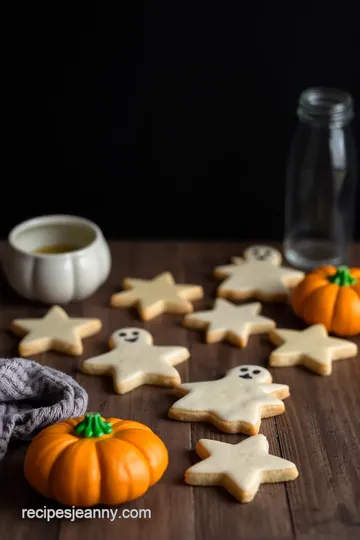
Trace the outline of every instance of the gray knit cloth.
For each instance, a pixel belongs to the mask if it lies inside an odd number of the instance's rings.
[[[41,365],[33,361],[27,360],[21,358],[5,359],[0,358],[0,461],[5,457],[10,439],[30,440],[40,429],[63,420],[83,415],[87,408],[88,396],[85,390],[69,375],[49,367]]]

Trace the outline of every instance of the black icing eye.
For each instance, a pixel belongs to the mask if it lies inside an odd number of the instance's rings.
[[[259,370],[254,370],[252,373],[256,375],[261,373],[261,371]]]
[[[124,332],[119,332],[118,336],[119,335],[121,337],[125,337],[127,334]]]
[[[240,368],[240,371],[243,372],[247,372],[248,370],[248,368],[244,367]]]
[[[139,335],[139,331],[134,331],[131,333],[135,336],[138,336]]]

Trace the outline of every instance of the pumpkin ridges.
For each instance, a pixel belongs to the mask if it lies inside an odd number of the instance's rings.
[[[77,441],[62,452],[55,462],[50,472],[49,481],[49,486],[54,498],[64,505],[87,506],[91,506],[100,502],[101,474],[96,449],[96,444],[93,439],[76,440]]]
[[[323,266],[315,269],[309,274],[307,275],[315,275],[313,274],[319,275],[323,277],[331,276],[335,274],[336,274],[337,269],[336,267],[331,265],[326,265],[328,266]]]
[[[340,289],[339,289],[338,285],[327,282],[328,284],[315,290],[306,297],[302,305],[302,311],[304,320],[310,325],[319,323],[319,320],[325,326],[328,332],[331,330],[331,326],[335,303]]]
[[[68,419],[60,423],[65,423],[72,427],[74,427],[80,422],[84,420],[85,416],[86,415],[82,415],[82,416],[76,418],[72,418]]]
[[[135,429],[148,432],[152,432],[150,428],[149,427],[137,422],[130,420],[118,420],[112,424],[114,434],[115,432],[117,433],[124,430],[131,429]],[[110,419],[106,421],[110,421],[112,419]]]
[[[354,290],[356,294],[360,297],[360,278],[358,282],[351,286],[352,290]]]
[[[338,335],[357,335],[360,331],[360,299],[357,292],[354,288],[349,286],[350,287],[340,287],[339,292],[338,299],[334,308],[332,327],[333,332]]]
[[[308,296],[321,287],[327,286],[329,283],[325,278],[323,279],[318,275],[311,273],[293,289],[291,296],[291,301],[294,311],[299,317],[303,318],[303,305]]]
[[[333,266],[320,267],[307,274],[301,283],[292,291],[291,304],[294,312],[308,324],[322,324],[327,328],[328,332],[332,332],[340,336],[353,335],[360,333],[360,268],[349,267],[344,264],[337,267]]]
[[[68,421],[64,421],[47,427],[41,431],[34,437],[33,441],[41,439],[45,436],[58,437],[62,435],[68,435],[74,438],[74,443],[77,439],[77,435],[72,433],[74,427],[66,423]]]
[[[49,440],[46,442],[46,433],[44,437],[34,439],[28,449],[25,457],[24,466],[24,473],[25,477],[31,486],[37,490],[43,495],[47,497],[52,497],[49,481],[49,476],[54,464],[65,448],[74,443],[75,439],[62,436],[61,440],[50,435]]]
[[[360,279],[360,268],[352,267],[349,268],[350,274],[353,278]]]
[[[137,498],[145,493],[164,473],[168,464],[168,452],[163,442],[149,427],[137,422],[112,418],[108,420],[102,418],[99,413],[88,413],[82,417],[64,421],[44,429],[31,443],[27,452],[24,467],[25,475],[31,485],[45,496],[53,498],[62,504],[87,507],[96,504],[117,504]]]
[[[112,445],[109,447],[112,451],[110,456],[107,455],[106,448],[103,444],[96,444],[96,448],[99,464],[102,471],[101,480],[101,503],[108,504],[121,504],[126,501],[129,491],[128,486],[130,479],[128,471],[124,468],[124,456],[120,454],[123,453],[123,446],[120,448],[117,446]],[[116,472],[114,469],[115,462],[117,463]],[[111,461],[108,464],[109,456]]]
[[[113,431],[115,430],[116,426],[117,426],[123,422],[123,420],[114,418],[110,418],[105,420],[110,423],[112,425]],[[101,416],[102,420],[104,420],[106,419]]]
[[[112,438],[107,441],[105,445],[99,441],[96,446],[98,457],[102,472],[101,485],[101,502],[104,504],[120,504],[124,502],[138,498],[146,492],[150,486],[150,473],[149,466],[141,452],[133,445],[121,439]]]
[[[139,438],[144,438],[142,434],[136,433],[138,429],[130,430],[121,433],[121,440],[125,440],[136,447],[142,454],[148,463],[150,472],[150,485],[154,485],[163,475],[168,465],[168,455],[167,450],[163,442],[152,432],[146,433],[144,441],[139,441]]]

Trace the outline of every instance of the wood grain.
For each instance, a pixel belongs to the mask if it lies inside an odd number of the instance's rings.
[[[76,520],[57,519],[47,522],[42,519],[22,519],[22,508],[62,508],[57,504],[38,495],[25,482],[22,470],[27,443],[12,444],[5,459],[0,463],[0,536],[1,540],[34,540],[44,535],[49,540],[75,540],[80,534],[90,540],[110,538],[197,540],[283,540],[288,539],[351,540],[360,537],[360,358],[335,362],[332,377],[320,377],[300,367],[272,369],[275,382],[290,385],[291,396],[285,400],[286,411],[283,415],[262,421],[261,432],[269,438],[270,452],[295,462],[301,475],[295,482],[262,486],[254,501],[247,505],[241,505],[222,488],[186,486],[183,481],[184,471],[198,460],[194,450],[197,440],[204,437],[235,443],[243,439],[243,435],[225,435],[208,424],[179,422],[168,419],[167,412],[175,397],[170,389],[145,386],[120,397],[114,393],[111,377],[101,377],[82,374],[78,369],[83,359],[107,351],[107,339],[114,330],[126,326],[137,326],[148,329],[153,335],[154,343],[162,345],[182,345],[190,348],[191,358],[178,367],[183,381],[213,380],[223,376],[226,370],[239,364],[252,363],[265,366],[272,347],[264,336],[251,336],[247,348],[240,350],[226,343],[205,345],[203,333],[184,329],[181,316],[163,315],[146,323],[140,321],[135,310],[109,308],[110,295],[121,289],[121,280],[125,277],[151,278],[165,270],[171,271],[178,282],[204,285],[205,299],[194,303],[195,310],[211,308],[218,282],[210,276],[214,266],[228,263],[231,256],[241,255],[244,245],[232,243],[128,243],[112,242],[113,266],[109,280],[92,298],[80,304],[65,307],[71,315],[102,318],[103,326],[101,333],[84,341],[84,355],[77,360],[54,353],[39,354],[34,360],[71,374],[89,393],[89,410],[99,410],[103,415],[133,419],[147,424],[163,439],[169,450],[169,467],[162,480],[143,497],[118,509],[151,509],[151,518]],[[2,280],[0,292],[0,354],[4,357],[16,357],[18,339],[6,330],[14,317],[40,316],[46,312],[46,307],[29,303],[17,297]],[[304,328],[286,304],[263,304],[263,314],[275,319],[279,327]],[[354,251],[354,264],[360,265],[360,245]]]

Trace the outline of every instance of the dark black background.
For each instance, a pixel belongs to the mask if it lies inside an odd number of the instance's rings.
[[[12,76],[8,82],[14,105],[10,109],[14,133],[9,145],[14,153],[9,180],[2,180],[12,206],[0,215],[0,233],[4,237],[10,228],[22,219],[45,213],[74,213],[95,220],[109,237],[185,238],[281,239],[283,232],[284,174],[289,146],[296,124],[295,110],[299,93],[308,86],[320,85],[341,87],[352,93],[356,107],[360,109],[359,25],[354,2],[297,1],[293,2],[178,2],[153,0],[148,2],[98,2],[96,6],[79,2],[46,5],[33,3],[25,10],[19,7],[12,21],[14,32],[8,48],[16,50]],[[354,120],[355,137],[360,141],[360,120]],[[357,217],[357,237],[360,238],[360,221]]]

